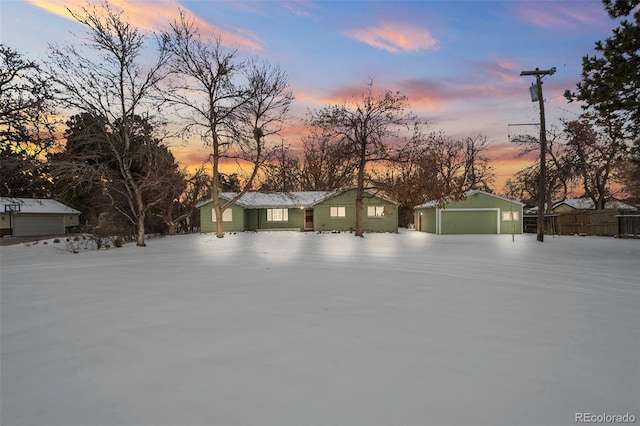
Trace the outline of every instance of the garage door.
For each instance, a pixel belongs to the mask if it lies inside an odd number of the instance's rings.
[[[64,234],[64,216],[60,215],[32,214],[17,214],[12,217],[13,233],[14,236],[44,236],[60,234]]]
[[[498,229],[497,218],[498,212],[494,210],[464,211],[447,211],[445,210],[441,212],[441,234],[498,234]]]

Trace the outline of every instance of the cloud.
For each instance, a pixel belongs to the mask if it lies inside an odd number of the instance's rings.
[[[603,7],[599,2],[579,2],[579,7],[577,2],[564,3],[562,2],[519,2],[518,15],[527,22],[541,28],[560,30],[574,30],[587,27],[599,27],[608,24],[609,20]]]
[[[425,79],[409,79],[399,82],[400,91],[407,96],[412,107],[421,111],[442,112],[446,109],[445,104],[447,100],[454,99],[461,95],[457,90],[454,90],[445,84]]]
[[[371,46],[385,50],[392,53],[408,52],[432,49],[436,48],[437,44],[437,40],[433,37],[428,29],[421,27],[409,25],[405,23],[387,22],[376,26],[356,29],[346,32],[345,35],[351,38],[362,42]]]
[[[110,4],[116,8],[124,11],[127,18],[130,23],[146,31],[156,31],[162,28],[167,28],[169,23],[179,18],[179,9],[189,12],[175,0],[156,1],[122,0],[110,0]],[[213,39],[220,38],[224,45],[250,50],[261,50],[262,46],[258,37],[243,29],[235,28],[231,31],[215,27],[195,16],[195,23],[204,37]],[[69,0],[63,3],[58,0],[27,0],[33,5],[49,12],[68,19],[73,20],[67,9],[78,11],[87,5],[86,0]],[[100,5],[95,3],[98,8]]]
[[[287,1],[277,2],[278,5],[286,10],[290,13],[294,15],[303,17],[307,17],[311,16],[311,10],[315,9],[315,6],[313,2],[306,0],[297,0],[295,1]]]
[[[520,83],[522,80],[520,73],[524,66],[511,60],[498,58],[489,62],[479,62],[472,64],[481,69],[490,76],[496,78],[501,81],[507,83]]]

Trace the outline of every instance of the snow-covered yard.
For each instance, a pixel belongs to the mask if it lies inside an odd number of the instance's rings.
[[[82,250],[78,255],[67,252],[63,243],[1,247],[1,425],[151,425],[488,425],[575,424],[576,413],[640,415],[640,241],[582,237],[548,237],[540,244],[533,235],[512,236],[438,236],[409,231],[399,234],[368,234],[363,240],[348,234],[282,233],[231,234],[220,240],[211,235],[188,235],[149,240],[146,249],[131,245],[106,251]]]

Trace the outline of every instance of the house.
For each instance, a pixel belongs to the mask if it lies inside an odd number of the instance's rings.
[[[522,224],[523,204],[519,202],[479,190],[466,192],[464,200],[447,202],[442,207],[435,202],[429,202],[414,208],[416,230],[420,231],[439,234],[521,234],[523,229]]]
[[[356,221],[356,188],[335,191],[314,191],[282,193],[247,192],[224,211],[223,218],[225,232],[290,230],[288,231],[349,231],[355,229]],[[364,232],[398,232],[398,207],[396,203],[382,196],[366,191],[364,200],[363,227]],[[196,205],[200,210],[201,232],[216,232],[216,227],[213,200],[207,200]],[[226,203],[236,197],[237,193],[222,192],[220,196],[221,203]]]
[[[595,209],[595,205],[593,201],[590,197],[583,197],[581,198],[570,198],[553,202],[552,207],[552,213],[556,214],[561,213],[567,213],[574,212],[578,210],[591,210]],[[610,197],[605,200],[605,209],[630,210],[637,210],[637,207],[623,202],[614,198]],[[537,213],[539,207],[535,206],[527,210],[527,213]]]
[[[44,236],[65,234],[72,227],[78,226],[81,212],[52,199],[17,198],[11,197],[0,197],[0,235],[25,236]]]

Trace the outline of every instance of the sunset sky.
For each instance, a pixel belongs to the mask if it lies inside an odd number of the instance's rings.
[[[526,132],[536,134],[538,128],[508,125],[539,122],[537,102],[532,104],[528,88],[536,79],[518,76],[522,70],[557,68],[556,75],[545,77],[543,86],[548,127],[559,123],[560,118],[576,118],[580,108],[561,97],[565,89],[573,89],[580,78],[582,56],[593,53],[594,43],[609,36],[616,23],[607,16],[600,0],[550,1],[263,1],[112,0],[113,4],[125,10],[131,22],[144,29],[157,30],[176,17],[180,8],[195,16],[203,33],[221,37],[223,44],[239,48],[243,54],[256,55],[282,68],[287,74],[296,98],[292,116],[303,117],[307,110],[341,102],[362,91],[369,77],[378,89],[398,90],[407,96],[412,110],[434,128],[454,137],[464,137],[480,133],[487,136],[491,146],[488,152],[497,173],[496,191],[502,190],[504,182],[523,166],[522,160],[513,158],[518,148],[509,142],[508,135]],[[77,40],[71,33],[82,34],[80,26],[71,20],[64,6],[74,8],[87,3],[77,0],[0,0],[1,41],[31,59],[43,59],[49,42],[63,43]],[[172,150],[182,164],[200,164],[210,153],[198,140],[183,144],[173,143]],[[286,142],[294,151],[300,144],[301,129],[292,124],[285,135]]]

